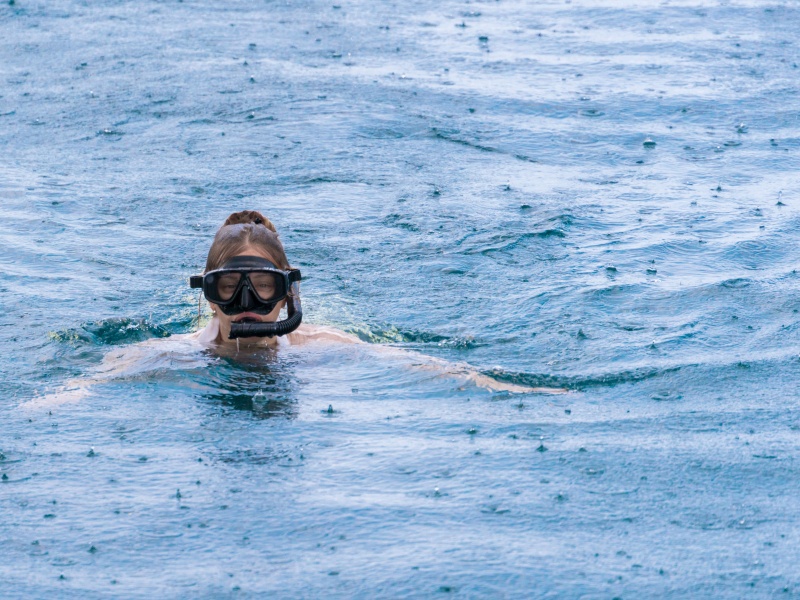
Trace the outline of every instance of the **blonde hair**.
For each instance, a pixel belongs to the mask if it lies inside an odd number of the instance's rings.
[[[291,269],[284,248],[273,223],[258,211],[240,211],[231,214],[217,232],[208,253],[205,273],[219,268],[231,258],[238,255],[248,247],[253,247],[263,251],[275,261],[276,266],[284,270]]]

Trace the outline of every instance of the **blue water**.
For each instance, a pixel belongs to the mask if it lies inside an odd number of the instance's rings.
[[[796,407],[800,365],[796,260],[799,194],[798,2],[598,0],[489,1],[101,2],[16,0],[0,7],[0,473],[0,596],[12,598],[141,598],[502,597],[506,598],[799,597],[800,423]],[[197,295],[186,282],[202,269],[211,237],[230,212],[253,208],[276,223],[292,263],[302,269],[306,320],[343,329],[370,343],[357,346],[313,345],[260,355],[221,355],[168,339],[197,329]],[[79,401],[47,407],[35,400],[102,369],[100,362],[158,337],[161,351],[100,382]],[[470,366],[502,382],[569,387],[567,396],[493,393],[427,368],[417,352]],[[413,353],[380,352],[387,345]]]

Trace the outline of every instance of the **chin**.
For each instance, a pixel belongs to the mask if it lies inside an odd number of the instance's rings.
[[[240,345],[245,347],[250,346],[261,346],[265,344],[269,344],[268,340],[271,338],[253,337],[247,337],[245,338],[238,338]],[[235,343],[236,340],[231,340]]]

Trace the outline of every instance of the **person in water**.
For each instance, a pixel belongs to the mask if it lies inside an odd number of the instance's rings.
[[[302,322],[302,311],[300,297],[301,270],[291,267],[276,229],[270,220],[257,211],[240,211],[230,215],[217,232],[208,253],[204,274],[190,278],[190,287],[201,288],[214,316],[207,326],[195,336],[205,344],[234,345],[238,348],[277,347],[288,342],[293,345],[322,340],[355,343],[361,342],[358,338],[329,327],[311,326]],[[288,313],[287,319],[280,320],[280,313],[285,306]]]
[[[190,278],[190,287],[201,289],[212,310],[212,318],[205,327],[194,333],[147,340],[108,353],[92,377],[70,380],[56,392],[39,396],[26,404],[29,408],[46,407],[80,400],[88,394],[91,386],[107,381],[129,377],[140,377],[162,368],[166,361],[171,367],[202,368],[207,364],[199,349],[212,349],[216,354],[235,355],[243,352],[252,353],[314,343],[360,344],[410,367],[428,371],[494,391],[541,393],[565,393],[566,389],[524,386],[499,381],[481,373],[466,363],[455,363],[394,347],[363,343],[358,337],[334,328],[303,323],[300,290],[301,272],[291,267],[275,227],[270,220],[257,211],[240,211],[230,215],[217,232],[208,253],[204,273]],[[281,312],[285,307],[288,316],[281,320]]]

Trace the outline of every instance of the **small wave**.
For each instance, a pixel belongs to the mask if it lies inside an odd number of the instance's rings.
[[[486,344],[470,336],[462,336],[451,337],[438,334],[410,329],[400,329],[396,327],[391,326],[383,328],[371,328],[365,327],[348,329],[348,332],[355,335],[365,342],[381,344],[382,343],[435,344],[441,347],[460,349],[471,349],[485,346]]]
[[[562,238],[566,237],[566,233],[560,229],[546,229],[546,230],[535,232],[529,232],[519,235],[516,239],[509,243],[494,247],[483,248],[475,251],[484,254],[492,252],[505,251],[513,250],[527,239],[535,239]]]
[[[456,134],[440,130],[434,127],[431,129],[434,138],[439,139],[475,149],[482,152],[503,154],[511,156],[521,161],[535,163],[539,161],[527,155],[494,147],[475,141],[464,139]]]
[[[586,376],[562,376],[547,374],[539,374],[520,372],[508,372],[497,369],[482,371],[482,374],[501,382],[530,387],[549,387],[566,388],[572,390],[582,390],[593,387],[611,387],[622,384],[643,381],[679,371],[686,365],[660,368],[656,367],[645,367],[615,372]]]
[[[401,215],[393,213],[383,219],[383,224],[389,227],[403,229],[409,231],[416,232],[420,231],[418,226],[409,222]]]
[[[500,152],[499,149],[476,142],[457,137],[454,134],[440,130],[434,127],[431,130],[435,138],[454,143],[473,148],[485,152]]]
[[[734,278],[726,280],[719,283],[719,286],[726,288],[731,288],[735,289],[742,288],[746,287],[752,284],[752,280],[748,278]]]
[[[295,448],[288,449],[278,448],[266,448],[262,450],[249,449],[238,449],[221,452],[215,457],[219,462],[233,464],[266,465],[275,465],[289,467],[302,465],[305,456]]]
[[[191,324],[192,319],[160,325],[151,323],[145,319],[121,318],[112,318],[85,324],[77,328],[53,332],[49,334],[50,339],[56,342],[74,345],[116,345],[134,343],[153,338],[163,338],[188,329]]]
[[[560,239],[565,238],[567,234],[565,230],[560,228],[549,228],[539,231],[534,231],[517,234],[509,234],[495,235],[485,242],[463,251],[464,254],[481,254],[485,255],[495,252],[507,252],[515,249],[527,240],[537,240]]]
[[[372,139],[399,139],[405,137],[406,134],[390,127],[363,127],[360,131],[360,137]]]
[[[295,183],[298,185],[312,185],[332,183],[349,184],[356,184],[365,183],[364,181],[355,177],[340,176],[327,174],[325,175],[307,177],[301,177],[294,179]]]

